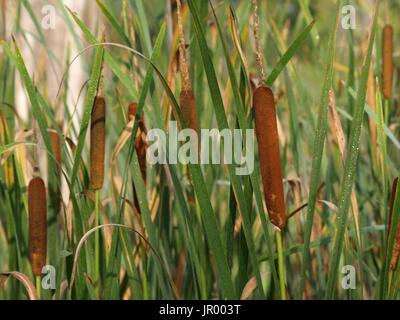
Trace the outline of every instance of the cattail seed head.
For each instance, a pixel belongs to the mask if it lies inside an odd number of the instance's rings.
[[[180,93],[180,105],[182,114],[185,122],[188,128],[192,129],[198,132],[197,117],[196,103],[194,95],[192,90],[182,90]]]
[[[391,25],[388,24],[384,26],[382,34],[382,57],[383,61],[382,70],[382,80],[383,82],[382,87],[383,95],[386,99],[390,99],[392,95],[393,70],[393,29]]]
[[[46,263],[47,233],[47,213],[46,190],[43,180],[39,177],[35,177],[29,182],[28,189],[28,199],[29,221],[29,250],[32,269],[35,276],[40,276],[42,268]]]
[[[93,190],[98,190],[102,188],[104,180],[104,171],[105,149],[105,99],[100,96],[96,96],[93,107],[91,115],[90,147],[90,185]]]
[[[51,145],[52,147],[52,151],[57,164],[61,164],[62,159],[61,158],[61,149],[60,140],[57,131],[56,131],[53,129],[49,129],[48,131],[50,138]]]
[[[286,227],[287,219],[285,211],[285,207],[283,187],[283,181],[279,145],[279,140],[277,126],[274,97],[271,89],[264,87],[259,87],[254,91],[253,99],[255,126],[256,135],[258,143],[260,166],[266,204],[271,222],[281,230]]]

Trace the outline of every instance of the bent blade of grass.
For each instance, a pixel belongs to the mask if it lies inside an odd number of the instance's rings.
[[[343,243],[350,203],[350,197],[354,182],[357,163],[360,145],[360,138],[363,120],[368,77],[376,30],[377,15],[379,10],[379,2],[377,2],[367,52],[362,72],[359,90],[358,91],[353,121],[351,125],[351,132],[344,172],[339,199],[339,210],[336,222],[336,231],[332,257],[330,262],[326,292],[326,298],[333,298],[335,291],[335,287],[340,259],[343,247]]]
[[[138,21],[139,23],[137,25],[140,31],[139,30],[140,35],[140,39],[143,41],[142,45],[146,50],[148,55],[152,54],[151,53],[151,41],[150,30],[145,12],[142,0],[135,0],[134,3],[137,9],[138,19],[139,17]]]
[[[106,228],[120,228],[134,233],[140,237],[149,247],[155,255],[159,261],[160,265],[164,271],[166,271],[164,262],[155,249],[151,241],[148,241],[145,236],[135,229],[125,225],[121,224],[114,223],[102,224],[94,227],[88,230],[82,237],[79,241],[75,254],[73,264],[70,283],[69,288],[70,294],[73,287],[75,276],[77,270],[78,260],[82,247],[85,243],[91,234],[97,232],[101,229]],[[170,276],[169,277],[168,281],[173,288],[173,283]]]
[[[132,84],[131,80],[125,73],[121,71],[117,61],[116,61],[108,51],[105,51],[104,56],[105,61],[112,71],[126,88],[131,95],[134,100],[138,100],[139,96]],[[78,16],[67,7],[67,9],[75,22],[80,28],[86,39],[91,45],[98,43],[97,39],[91,32],[87,26],[80,20]]]
[[[101,0],[96,0],[97,5],[99,6],[104,15],[108,20],[111,25],[119,35],[124,41],[126,44],[130,46],[131,44],[128,38],[120,24],[118,23],[117,19],[110,10],[106,7],[105,3]]]
[[[13,277],[23,284],[29,298],[29,300],[38,300],[39,298],[37,294],[35,286],[31,281],[29,277],[25,274],[17,271],[9,271],[11,272],[6,272],[0,273],[0,281],[0,285],[4,285],[5,281],[10,277]],[[6,280],[2,279],[1,278],[6,278],[4,279]]]
[[[317,129],[315,135],[312,158],[312,163],[308,205],[307,212],[306,223],[304,233],[304,245],[302,258],[300,286],[298,298],[301,300],[306,279],[306,271],[308,268],[310,261],[310,241],[316,203],[320,181],[322,157],[327,129],[328,125],[327,120],[328,120],[329,90],[331,86],[333,75],[333,64],[336,48],[336,42],[337,28],[339,16],[339,10],[343,0],[338,0],[335,12],[335,18],[332,27],[329,40],[325,75],[319,104]]]

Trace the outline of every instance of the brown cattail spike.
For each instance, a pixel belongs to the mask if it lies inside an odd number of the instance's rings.
[[[266,204],[271,222],[281,230],[285,228],[287,222],[287,218],[285,212],[285,207],[283,187],[283,181],[279,145],[279,140],[277,126],[274,97],[271,89],[264,87],[260,87],[255,90],[253,97],[255,128],[259,152],[260,166]]]
[[[390,99],[392,95],[393,68],[393,30],[392,26],[388,24],[384,26],[382,34],[382,60],[383,58],[382,73],[383,84],[382,88],[384,99]]]
[[[93,107],[91,117],[90,147],[90,185],[93,190],[98,190],[102,188],[104,180],[104,170],[105,148],[105,102],[104,98],[100,96],[96,96]]]
[[[28,198],[29,220],[29,250],[33,274],[36,276],[41,276],[41,271],[46,262],[47,234],[47,213],[46,190],[43,180],[39,177],[35,177],[29,182],[28,189]]]
[[[182,90],[180,93],[180,105],[182,113],[182,115],[186,124],[188,128],[192,129],[198,132],[197,117],[196,104],[194,95],[192,90]]]
[[[57,131],[56,131],[53,129],[49,129],[48,132],[49,132],[50,140],[54,157],[57,163],[57,164],[61,164],[61,149],[60,140]]]

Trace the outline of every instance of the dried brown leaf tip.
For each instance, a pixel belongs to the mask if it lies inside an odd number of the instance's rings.
[[[28,189],[28,199],[29,221],[29,251],[33,274],[40,277],[42,268],[46,263],[47,233],[47,209],[46,190],[44,182],[40,177],[35,177],[29,182]]]
[[[102,188],[104,180],[104,172],[105,150],[105,112],[106,106],[104,97],[96,96],[93,107],[91,115],[90,146],[90,187],[94,190],[98,190]]]
[[[258,145],[260,166],[266,204],[271,222],[281,230],[286,227],[287,220],[285,208],[281,162],[279,147],[279,142],[274,96],[270,88],[264,87],[260,87],[255,90],[253,97],[253,105],[255,124],[255,128]]]
[[[384,26],[382,33],[382,82],[383,80],[382,87],[383,95],[386,99],[390,99],[392,95],[393,71],[393,27],[388,24]]]
[[[139,127],[135,139],[135,148],[138,155],[139,163],[143,179],[146,180],[146,153],[147,149],[146,136],[147,130],[144,121],[143,113],[139,121]],[[134,102],[128,106],[128,117],[129,121],[133,120],[136,114],[138,104]]]
[[[136,102],[132,102],[134,103],[130,103],[128,107],[128,121],[130,121],[134,119],[136,114],[137,109],[137,105],[138,106]]]

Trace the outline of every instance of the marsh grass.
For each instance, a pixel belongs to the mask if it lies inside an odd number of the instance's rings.
[[[225,299],[296,299],[348,299],[399,298],[400,272],[394,263],[398,250],[400,195],[398,188],[390,194],[390,181],[397,177],[400,145],[398,137],[398,74],[399,5],[395,0],[379,10],[364,1],[355,1],[361,27],[351,31],[340,28],[341,1],[316,2],[246,1],[223,2],[186,0],[168,8],[169,1],[97,1],[92,3],[101,15],[107,36],[105,43],[100,23],[89,24],[83,15],[65,7],[61,0],[55,1],[59,22],[65,25],[66,55],[58,58],[41,23],[36,1],[19,0],[0,8],[7,21],[0,29],[0,267],[1,275],[0,299]],[[144,161],[147,129],[161,128],[169,138],[168,125],[169,120],[178,121],[183,128],[256,129],[255,171],[247,176],[236,176],[236,165],[164,164],[151,166]],[[56,269],[56,290],[35,292],[35,278],[40,281],[40,266],[51,263]],[[254,84],[269,87],[278,99],[270,98],[271,114],[254,98]],[[340,287],[343,265],[353,265],[356,269],[356,290],[348,291]],[[268,200],[269,194],[278,194],[283,202],[284,225],[269,218],[274,210]],[[33,59],[27,34],[44,51],[45,64]],[[273,159],[281,169],[270,168],[275,177],[269,188],[265,184],[265,162]],[[55,97],[46,90],[50,84],[44,74],[56,71],[59,90]],[[44,174],[35,188],[30,185],[36,161]],[[82,61],[80,91],[76,92],[74,68]],[[35,213],[40,208],[40,236],[31,230]],[[26,95],[28,108],[26,116],[20,113],[20,95]],[[33,22],[33,31],[27,31],[20,14],[24,14]],[[275,142],[274,155],[261,145],[270,139]],[[254,2],[257,6],[257,35],[253,35]],[[388,44],[386,24],[392,24],[392,48]],[[29,258],[34,246],[41,251],[40,260]],[[100,86],[104,109],[98,112]],[[392,78],[387,77],[388,61],[392,62]],[[271,137],[270,120],[277,125]],[[46,242],[42,228],[48,228]],[[264,135],[259,137],[260,128],[265,129]],[[252,82],[256,73],[260,81]]]

